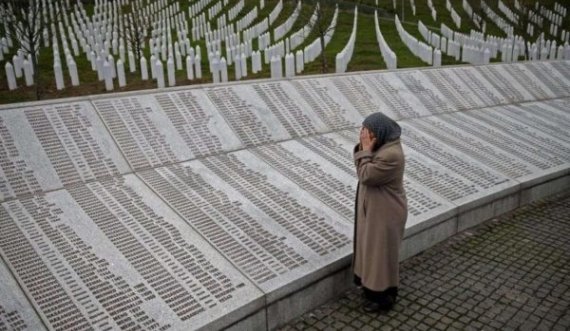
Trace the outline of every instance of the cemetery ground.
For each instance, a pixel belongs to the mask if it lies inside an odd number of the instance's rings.
[[[426,1],[420,0],[416,1],[417,13],[413,16],[410,0],[395,1],[396,9],[390,1],[379,0],[376,7],[375,0],[353,1],[328,1],[322,2],[325,14],[326,24],[330,23],[335,4],[339,4],[339,13],[337,27],[331,40],[324,52],[328,68],[324,69],[320,57],[305,65],[303,75],[319,74],[325,72],[332,73],[335,69],[335,57],[345,46],[350,37],[354,16],[354,5],[359,6],[355,48],[352,58],[347,67],[347,72],[386,69],[386,65],[382,59],[379,49],[374,28],[374,11],[378,10],[381,31],[391,49],[397,54],[398,68],[408,68],[426,66],[419,58],[413,55],[398,35],[394,21],[394,14],[402,15],[405,29],[418,40],[422,39],[418,29],[418,21],[422,21],[431,31],[439,32],[441,23],[455,28],[445,0],[432,0],[437,12],[437,20],[433,20]],[[53,67],[53,55],[51,49],[41,48],[38,64],[40,71],[39,82],[41,99],[51,99],[105,93],[105,82],[97,80],[97,72],[91,70],[91,64],[83,53],[75,59],[79,74],[80,86],[73,87],[67,70],[64,71],[65,89],[56,90]],[[36,100],[35,87],[25,87],[24,78],[18,78],[18,90],[8,91],[7,81],[4,76],[0,81],[0,104],[29,101]],[[208,60],[205,53],[206,45],[204,39],[192,42],[192,47],[200,46],[202,51],[202,66],[203,78],[188,80],[185,70],[176,70],[176,85],[180,86],[213,82],[208,69]],[[156,80],[142,80],[138,69],[134,74],[125,69],[127,85],[120,89],[115,81],[114,92],[131,91],[156,88]],[[303,1],[300,15],[287,35],[302,28],[308,21],[314,9],[315,0]],[[451,1],[454,7],[461,16],[462,26],[456,30],[467,34],[476,27],[461,7],[461,1]],[[273,29],[283,23],[292,14],[297,1],[285,0],[283,9],[269,30]],[[265,6],[250,26],[252,26],[266,18],[276,5],[278,0],[267,0]],[[270,78],[270,66],[264,63],[262,71],[256,74],[249,73],[244,79]],[[487,34],[505,38],[505,33],[496,26],[491,20],[487,20]],[[258,4],[258,0],[247,0],[238,17],[248,12]],[[302,49],[318,37],[317,29],[313,29],[311,33],[297,49]],[[442,65],[464,64],[450,56],[442,55]],[[193,2],[179,0],[181,12],[188,13],[188,8]],[[233,66],[228,66],[228,81],[235,81]],[[562,27],[570,31],[570,14],[563,21]],[[502,14],[497,8],[497,1],[486,1],[497,13]],[[85,4],[88,16],[93,14],[93,4]],[[555,0],[541,1],[543,6],[552,7]],[[150,51],[148,45],[144,50],[145,58],[150,58]],[[11,48],[11,53],[5,55],[5,59],[11,59],[16,48]],[[235,5],[239,1],[231,0],[225,10]],[[217,2],[213,0],[204,11]],[[252,41],[256,50],[257,38]],[[470,0],[471,5],[476,5],[476,1]],[[5,61],[0,61],[0,65],[4,66]],[[248,58],[248,68],[252,64]]]
[[[569,330],[570,324],[570,189],[566,192],[522,207],[509,213],[461,233],[402,263],[400,297],[393,310],[387,313],[369,314],[361,310],[362,299],[360,290],[351,289],[340,297],[292,321],[281,330],[477,330]]]

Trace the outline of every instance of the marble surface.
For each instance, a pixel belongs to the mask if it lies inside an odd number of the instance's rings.
[[[422,243],[406,242],[408,252],[424,249],[441,238],[429,232],[442,228],[452,234],[458,226],[476,225],[478,215],[489,215],[515,204],[518,190],[568,175],[570,167],[570,61],[420,69],[310,77],[273,81],[267,80],[171,89],[158,92],[97,97],[88,100],[3,107],[0,111],[0,294],[0,320],[31,329],[155,327],[172,330],[256,326],[272,319],[259,311],[273,311],[298,292],[348,266],[352,250],[354,198],[357,179],[351,155],[362,119],[379,110],[397,120],[403,129],[402,142],[406,157],[405,186],[410,207],[405,237]]]

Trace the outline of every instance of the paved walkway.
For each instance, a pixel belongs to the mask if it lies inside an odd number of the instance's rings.
[[[394,310],[388,313],[368,314],[361,310],[362,301],[360,292],[356,289],[350,290],[337,300],[326,304],[291,322],[284,330],[505,330],[570,330],[570,191],[529,205],[455,236],[415,257],[406,260],[401,266],[401,294]]]

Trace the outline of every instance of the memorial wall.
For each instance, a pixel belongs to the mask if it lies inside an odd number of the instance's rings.
[[[265,312],[268,307],[349,265],[352,248],[354,196],[357,181],[351,154],[363,117],[379,110],[400,122],[406,159],[405,185],[409,203],[407,238],[495,199],[548,179],[568,177],[570,164],[570,61],[556,61],[348,74],[273,81],[269,80],[182,88],[3,107],[0,117],[0,329],[50,330],[121,329],[173,330],[272,327],[284,321]],[[453,231],[469,226],[455,223]]]

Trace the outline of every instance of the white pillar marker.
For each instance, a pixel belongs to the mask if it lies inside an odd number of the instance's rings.
[[[220,65],[221,81],[225,83],[226,82],[228,82],[228,78],[227,65],[226,61],[224,57],[222,57],[220,61]]]
[[[235,80],[240,80],[241,78],[241,57],[239,54],[235,57],[234,62]]]
[[[105,61],[105,62],[103,66],[103,71],[105,83],[105,87],[107,91],[111,91],[114,89],[112,72],[113,72],[111,65],[108,61]]]
[[[163,88],[165,87],[164,72],[162,62],[159,60],[157,60],[155,64],[155,71],[157,83],[158,88]]]
[[[14,71],[16,78],[21,78],[23,74],[22,69],[22,62],[19,56],[15,55],[14,55],[12,59],[14,64]]]
[[[192,80],[194,79],[193,60],[189,54],[187,57],[186,55],[186,62],[187,78],[188,80]]]
[[[151,77],[152,79],[156,79],[156,65],[157,59],[155,55],[151,55],[150,60]]]
[[[220,81],[220,77],[219,62],[216,57],[212,58],[211,67],[211,71],[212,75],[213,83],[219,83]]]
[[[57,90],[61,90],[64,89],[65,85],[64,84],[63,74],[61,66],[61,64],[56,60],[54,64],[54,73],[56,82],[56,86]]]
[[[295,76],[295,58],[292,53],[288,53],[285,57],[285,74],[287,78],[290,78]]]
[[[116,65],[117,67],[117,72],[119,87],[123,87],[126,86],[126,80],[124,64],[122,60],[120,59],[119,58]]]
[[[24,60],[23,64],[23,68],[26,86],[32,86],[33,84],[33,75],[32,64],[28,60]]]
[[[71,60],[68,65],[69,73],[71,80],[72,86],[78,86],[80,85],[78,72],[76,63],[74,62],[76,61]]]
[[[146,58],[143,56],[142,55],[140,60],[141,74],[141,79],[144,80],[148,80],[149,76],[148,75],[148,67]]]
[[[199,52],[197,52],[197,54],[195,58],[195,76],[197,79],[201,79],[202,78],[201,61],[201,56]],[[197,49],[199,49],[199,46],[197,46]]]
[[[243,53],[242,52],[241,59],[241,66],[240,64],[241,72],[241,76],[243,77],[247,77],[247,58],[245,54]]]
[[[11,63],[10,62],[6,62],[5,66],[6,78],[7,76],[8,86],[9,90],[13,90],[17,89],[17,83],[13,67]]]
[[[173,87],[174,86],[176,85],[175,74],[175,70],[176,72],[174,61],[172,56],[171,55],[168,59],[167,64],[168,82],[169,86]]]

